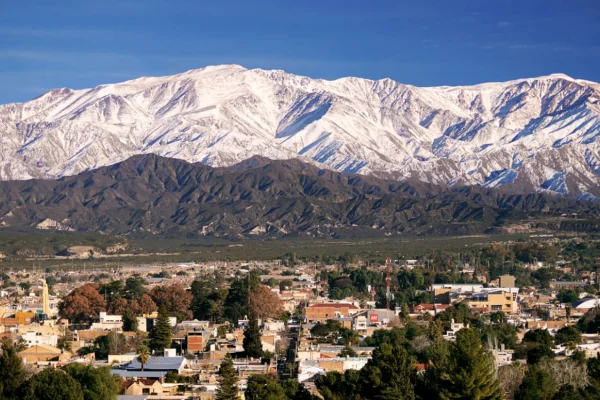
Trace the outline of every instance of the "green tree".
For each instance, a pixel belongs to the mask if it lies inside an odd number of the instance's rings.
[[[230,354],[227,354],[222,362],[218,372],[218,386],[216,396],[216,400],[239,400],[237,383],[238,381],[238,374],[234,367],[234,365]]]
[[[442,381],[440,385],[440,397],[445,400],[461,398],[479,400],[502,399],[502,391],[496,376],[492,356],[484,347],[478,334],[472,329],[462,329],[457,333],[456,342],[451,344],[447,373],[440,374]]]
[[[22,400],[84,400],[84,395],[80,384],[72,377],[62,370],[50,369],[46,369],[32,376],[25,384],[21,386],[18,398]]]
[[[152,351],[162,351],[166,348],[170,348],[172,339],[172,329],[166,307],[161,305],[158,312],[158,316],[155,322],[155,325],[152,330],[150,334],[150,346],[149,346]]]
[[[247,388],[245,395],[245,400],[281,400],[287,398],[285,391],[278,383],[273,375],[253,375],[248,379]]]
[[[408,353],[403,347],[384,343],[374,351],[372,359],[367,364],[360,372],[361,384],[363,391],[363,396],[379,400],[391,400],[400,399],[411,400],[415,398],[414,384],[416,380],[416,369],[413,360]]]
[[[571,326],[567,326],[558,330],[555,335],[554,340],[555,344],[562,344],[572,342],[579,345],[582,341],[582,337],[580,331],[575,328]]]
[[[110,331],[107,335],[99,337],[95,339],[95,355],[96,359],[107,359],[109,355],[121,354],[125,352],[127,347],[126,338],[123,334],[115,331]]]
[[[128,332],[136,332],[138,328],[138,322],[136,317],[130,308],[128,308],[124,311],[123,316],[123,331]]]
[[[25,372],[24,372],[22,359],[18,356],[17,352],[10,339],[3,336],[1,345],[2,349],[0,356],[0,400],[7,400],[16,398],[17,389],[18,389],[25,379]]]
[[[138,356],[137,359],[140,363],[141,365],[141,369],[143,372],[145,364],[149,361],[151,355],[150,350],[146,344],[142,343],[137,347],[136,352]]]
[[[120,383],[120,379],[116,379],[111,373],[110,367],[104,367],[96,368],[90,365],[84,365],[72,363],[65,366],[64,370],[80,384],[84,395],[84,400],[115,400],[121,389]]]
[[[556,386],[549,373],[541,369],[535,365],[529,366],[529,367],[521,384],[515,393],[515,400],[551,400],[556,391]]]
[[[281,383],[281,387],[282,386],[288,399],[293,400],[315,400],[316,398],[312,396],[312,394],[307,390],[305,386],[294,379],[287,379]]]
[[[347,370],[343,375],[336,371],[331,371],[324,375],[318,376],[315,382],[317,388],[325,400],[361,400],[361,380],[359,371],[353,370]]]
[[[260,358],[263,356],[263,352],[261,340],[261,334],[259,328],[257,319],[255,315],[251,314],[249,319],[249,323],[244,331],[243,347],[248,357],[256,358]]]

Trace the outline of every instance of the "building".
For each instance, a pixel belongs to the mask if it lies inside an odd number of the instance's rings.
[[[506,313],[518,313],[518,304],[517,300],[518,292],[518,288],[498,288],[496,289],[487,290],[472,294],[469,300],[469,306],[473,308],[486,308],[491,312],[502,311]]]
[[[42,345],[34,345],[29,348],[22,351],[17,354],[22,358],[24,363],[51,362],[56,362],[60,361],[69,360],[73,355],[69,352],[64,352],[59,349],[55,347],[50,346],[41,344]]]
[[[155,321],[158,316],[157,312],[152,314],[136,318],[138,323],[138,330],[142,332],[149,332],[153,329]],[[172,327],[176,327],[177,323],[177,317],[169,317],[169,322]]]
[[[21,334],[20,337],[27,342],[28,346],[31,347],[35,345],[46,345],[54,347],[57,347],[58,340],[58,336],[54,334],[48,334],[40,332],[28,331],[28,332]]]
[[[347,370],[360,370],[368,363],[369,357],[338,357],[334,358],[329,358],[310,360],[301,360],[299,364],[298,375],[298,382],[310,382],[315,380],[319,375],[323,375],[331,371],[336,371],[342,374]]]
[[[598,306],[600,306],[600,299],[592,298],[586,298],[574,302],[572,305],[572,308],[575,309],[580,312],[584,313]]]
[[[110,315],[105,312],[100,312],[99,317],[99,322],[94,323],[91,325],[90,330],[95,331],[121,331],[123,326],[122,317],[121,315]]]
[[[307,322],[323,322],[333,318],[341,318],[348,317],[359,311],[358,307],[352,304],[346,303],[318,303],[316,304],[311,304],[305,308],[305,317]]]
[[[516,287],[516,280],[514,276],[508,275],[504,275],[499,277],[499,286],[502,288],[511,288]]]

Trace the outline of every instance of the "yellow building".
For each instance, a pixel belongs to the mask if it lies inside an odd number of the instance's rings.
[[[511,288],[516,287],[516,280],[514,276],[508,275],[504,275],[499,277],[499,286],[502,288]]]
[[[495,291],[489,291],[477,293],[472,296],[469,302],[470,307],[481,308],[487,308],[490,312],[501,311],[508,313],[518,313],[517,302],[517,293],[515,292],[499,289]]]

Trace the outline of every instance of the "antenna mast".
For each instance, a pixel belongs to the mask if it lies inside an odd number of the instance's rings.
[[[386,258],[386,305],[388,310],[390,309],[391,291],[391,277],[390,266],[391,262],[390,257]]]

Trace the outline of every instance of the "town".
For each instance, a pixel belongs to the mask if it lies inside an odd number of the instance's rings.
[[[0,359],[1,398],[170,399],[339,399],[456,398],[477,392],[481,399],[541,399],[600,398],[600,300],[596,253],[600,251],[600,244],[592,240],[534,238],[526,242],[495,243],[451,251],[438,251],[412,259],[395,257],[369,262],[349,253],[340,256],[300,258],[291,253],[274,260],[170,263],[70,270],[54,268],[3,269],[0,296],[0,329],[3,338]],[[74,397],[60,397],[63,389]]]

